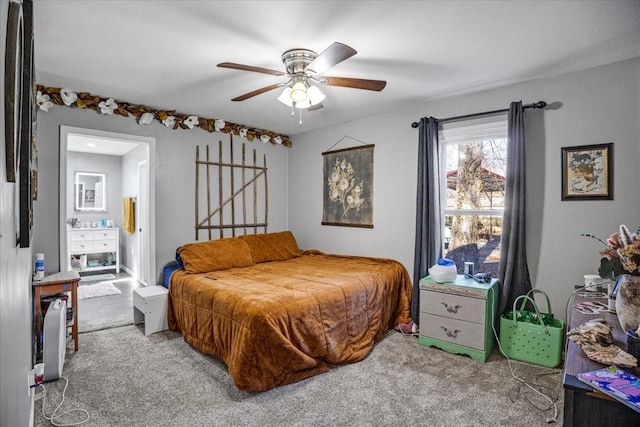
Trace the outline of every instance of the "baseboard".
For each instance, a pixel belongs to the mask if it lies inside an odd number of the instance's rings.
[[[35,389],[31,389],[30,396],[30,406],[31,408],[30,413],[29,422],[28,426],[33,427],[34,425],[35,419],[34,421],[35,415],[34,413],[35,409]]]
[[[134,274],[132,270],[127,267],[123,265],[121,265],[120,268],[125,272],[131,276],[134,277]]]

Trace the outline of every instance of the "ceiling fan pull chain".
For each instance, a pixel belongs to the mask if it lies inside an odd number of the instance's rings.
[[[303,125],[302,124],[302,109],[303,111],[302,107],[300,110],[299,108],[299,126]]]

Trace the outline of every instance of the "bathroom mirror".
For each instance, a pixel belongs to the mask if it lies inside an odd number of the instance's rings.
[[[76,211],[106,211],[106,175],[101,173],[81,172],[76,172],[74,180],[75,208]]]

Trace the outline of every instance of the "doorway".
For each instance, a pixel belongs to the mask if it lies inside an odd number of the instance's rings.
[[[152,274],[155,270],[155,180],[154,172],[155,138],[66,126],[60,126],[60,133],[60,234],[60,265],[62,270],[69,265],[68,220],[72,219],[83,226],[101,226],[103,218],[119,230],[119,243],[117,252],[122,268],[134,278],[145,284],[153,284]],[[74,173],[80,171],[75,169],[84,169],[80,172],[95,172],[104,173],[106,177],[106,208],[90,212],[74,210]],[[131,234],[123,230],[123,214],[122,201],[124,197],[131,197],[135,202],[135,219],[138,223]]]

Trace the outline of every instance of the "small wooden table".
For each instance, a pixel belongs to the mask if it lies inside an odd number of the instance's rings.
[[[607,367],[605,365],[589,360],[578,345],[572,341],[568,340],[565,358],[565,364],[563,381],[564,391],[564,419],[563,426],[568,427],[597,427],[606,425],[613,426],[627,426],[638,425],[640,414],[616,400],[580,381],[577,377],[578,373],[591,371]],[[578,326],[587,321],[598,318],[603,318],[612,329],[614,344],[621,348],[626,350],[626,332],[621,329],[617,316],[607,311],[590,314],[584,314],[579,312],[574,308],[575,304],[596,301],[606,306],[608,298],[585,298],[588,292],[576,295],[572,307],[571,321],[568,330]],[[624,369],[636,376],[640,375],[640,367]]]
[[[33,281],[34,300],[35,310],[35,329],[37,336],[38,353],[40,353],[42,344],[40,337],[43,323],[40,298],[45,295],[49,295],[61,293],[71,292],[71,305],[73,308],[74,317],[72,327],[72,337],[74,341],[74,350],[78,352],[78,317],[77,294],[77,289],[80,278],[78,271],[69,271],[52,274],[39,281]]]

